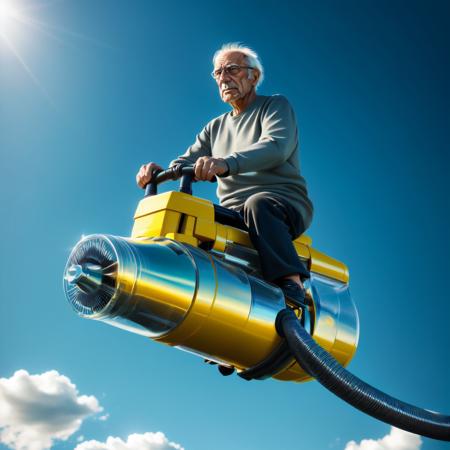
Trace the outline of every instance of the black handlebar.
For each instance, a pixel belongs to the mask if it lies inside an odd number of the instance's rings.
[[[157,194],[157,186],[163,182],[171,180],[174,181],[181,178],[179,190],[185,193],[192,194],[192,184],[195,180],[194,166],[176,165],[164,170],[156,170],[153,172],[151,181],[145,186],[145,197]],[[218,180],[214,177],[210,182],[215,182]]]
[[[155,170],[152,175],[152,180],[145,187],[145,197],[155,195],[157,194],[157,188],[158,184],[171,180],[177,180],[181,178],[179,190],[192,195],[192,184],[195,180],[194,166],[180,165],[176,165],[166,170]],[[214,205],[215,221],[222,224],[231,226],[246,231],[248,230],[241,215],[238,212],[231,210],[219,205]],[[215,176],[211,181],[212,182],[218,181]],[[218,175],[217,177],[224,177],[224,175]]]

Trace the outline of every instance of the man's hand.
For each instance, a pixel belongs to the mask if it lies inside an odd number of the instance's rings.
[[[139,171],[136,176],[136,181],[139,187],[144,188],[151,181],[152,173],[156,170],[163,170],[162,167],[157,164],[153,162],[150,162],[150,163],[142,165]]]
[[[222,175],[228,172],[229,170],[228,164],[221,158],[216,158],[207,156],[203,156],[198,159],[194,167],[195,176],[197,180],[206,180],[210,181],[216,175]]]

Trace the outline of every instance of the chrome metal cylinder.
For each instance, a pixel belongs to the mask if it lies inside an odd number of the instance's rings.
[[[185,247],[171,240],[131,241],[118,237],[106,235],[92,235],[85,238],[79,242],[72,252],[66,267],[64,279],[64,288],[68,299],[77,313],[82,317],[99,320],[124,329],[153,338],[169,331],[177,326],[183,319],[189,308],[196,289],[196,270],[191,256]],[[96,267],[95,281],[98,285],[96,289],[86,289],[86,274],[92,274],[92,267]]]
[[[210,360],[242,370],[257,364],[273,352],[282,343],[275,329],[275,319],[279,311],[286,306],[281,290],[249,273],[243,267],[198,248],[165,238],[131,239],[106,235],[91,235],[81,240],[72,251],[65,269],[64,288],[68,300],[80,316],[105,322],[196,354]],[[315,304],[307,314],[307,331],[342,363],[348,363],[356,349],[358,330],[356,310],[345,286],[314,274],[308,290]],[[302,381],[310,378],[293,360],[274,377],[279,379]]]

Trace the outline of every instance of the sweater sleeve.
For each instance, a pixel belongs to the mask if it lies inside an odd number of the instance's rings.
[[[287,99],[282,96],[275,96],[268,106],[261,120],[262,126],[261,135],[258,141],[247,147],[233,153],[225,159],[230,169],[230,174],[233,175],[243,173],[270,169],[278,166],[287,160],[295,150],[298,144],[298,135],[295,115]]]
[[[204,156],[211,156],[211,144],[210,140],[209,123],[203,129],[196,137],[194,144],[189,147],[185,153],[174,160],[170,163],[169,168],[176,164],[190,164],[194,165],[198,158]]]

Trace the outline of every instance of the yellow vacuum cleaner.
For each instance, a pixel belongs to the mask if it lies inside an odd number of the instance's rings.
[[[192,195],[193,168],[177,166],[155,174],[136,210],[131,238],[99,234],[84,237],[73,249],[64,272],[64,288],[67,299],[81,317],[98,320],[195,354],[210,363],[216,363],[224,376],[236,373],[246,380],[272,378],[280,380],[301,382],[315,378],[342,398],[365,412],[401,428],[432,437],[450,440],[448,417],[413,407],[383,394],[352,375],[344,369],[355,353],[358,341],[359,325],[356,307],[349,293],[349,276],[347,267],[342,263],[313,248],[310,237],[302,236],[293,242],[299,256],[310,270],[311,278],[306,283],[308,306],[303,313],[293,305],[287,304],[280,288],[262,280],[257,252],[253,249],[241,216],[237,213]],[[157,194],[157,185],[165,181],[180,179],[180,190]]]

